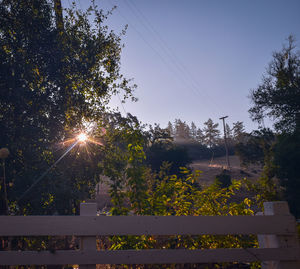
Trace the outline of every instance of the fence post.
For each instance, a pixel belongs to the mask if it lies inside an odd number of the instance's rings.
[[[80,241],[80,249],[84,251],[90,251],[95,252],[96,250],[96,236],[92,237],[84,236],[82,236]],[[80,216],[96,216],[97,212],[97,204],[95,203],[81,203],[80,206]],[[79,265],[80,269],[95,269],[96,267],[96,265]]]
[[[258,235],[259,247],[264,248],[299,248],[299,243],[297,233],[296,224],[295,220],[295,234],[287,236],[285,235]],[[281,201],[276,202],[264,202],[264,215],[290,215],[289,208],[287,202]],[[300,260],[297,261],[282,261],[278,262],[272,261],[266,261],[262,262],[262,269],[300,269]]]

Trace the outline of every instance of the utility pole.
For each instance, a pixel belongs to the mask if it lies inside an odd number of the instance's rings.
[[[228,153],[228,149],[227,138],[225,124],[225,118],[229,117],[227,116],[223,116],[225,117],[218,118],[223,121],[224,135],[225,148],[226,152],[226,157],[227,167],[228,171],[230,169],[230,165]]]

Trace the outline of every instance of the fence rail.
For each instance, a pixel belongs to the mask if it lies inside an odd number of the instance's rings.
[[[102,235],[205,235],[212,234],[216,235],[237,234],[283,234],[287,235],[295,233],[295,219],[291,216],[108,216],[25,216],[0,216],[0,236],[35,236],[50,235],[54,236],[67,235],[87,236]]]
[[[222,249],[200,250],[187,250],[183,249],[171,250],[139,250],[97,251],[58,251],[54,253],[47,251],[40,252],[30,251],[26,251],[19,253],[14,251],[10,252],[9,251],[5,252],[0,255],[1,263],[8,265],[32,264],[33,260],[35,265],[74,264],[84,264],[88,265],[99,264],[150,264],[193,263],[207,263],[230,262],[254,262],[263,260],[286,261],[290,261],[297,260],[298,255],[299,255],[296,249],[283,248],[265,249],[249,249]]]
[[[49,235],[53,236],[74,235],[81,237],[81,251],[70,250],[53,252],[45,251],[0,251],[0,265],[39,265],[72,264],[88,265],[103,264],[155,264],[178,263],[204,263],[227,262],[243,262],[264,261],[263,268],[300,268],[300,250],[297,235],[295,218],[289,214],[288,206],[285,202],[264,203],[265,213],[255,216],[96,216],[96,204],[89,203],[81,205],[81,216],[0,216],[0,236],[40,236]],[[247,235],[251,234],[258,235],[258,239],[260,248],[236,249],[216,249],[204,250],[200,249],[194,250],[179,249],[173,250],[148,250],[96,251],[96,235],[207,235]]]

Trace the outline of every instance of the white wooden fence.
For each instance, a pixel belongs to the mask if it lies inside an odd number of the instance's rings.
[[[300,268],[300,250],[297,236],[295,219],[289,212],[286,202],[269,202],[264,204],[265,210],[264,215],[260,214],[256,216],[96,216],[96,204],[92,203],[81,204],[81,216],[0,216],[0,236],[50,236],[73,235],[81,237],[81,249],[77,251],[73,250],[65,250],[52,252],[48,251],[0,251],[0,265],[48,265],[79,264],[81,268],[95,268],[95,264],[142,264],[197,263],[238,262],[245,262],[262,261],[262,268]],[[215,235],[258,235],[260,248],[236,249],[209,249],[189,250],[185,249],[169,250],[124,250],[120,251],[96,250],[96,235],[209,235]]]

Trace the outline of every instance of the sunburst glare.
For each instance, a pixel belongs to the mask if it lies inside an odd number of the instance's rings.
[[[80,133],[77,137],[78,141],[81,142],[85,142],[88,138],[86,134],[84,133]]]

